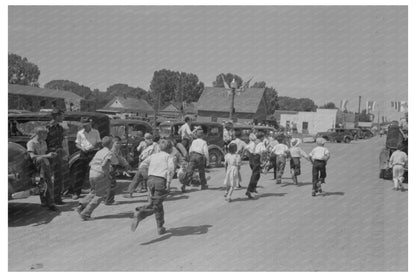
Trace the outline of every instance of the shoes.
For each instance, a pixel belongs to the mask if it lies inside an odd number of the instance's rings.
[[[125,198],[129,198],[127,199],[133,198],[132,194],[126,194],[122,197]]]
[[[322,188],[319,188],[318,190],[318,194],[319,192],[321,195],[322,191]]]
[[[228,196],[228,192],[227,191],[224,195],[224,197],[227,197]]]
[[[89,221],[93,219],[89,216],[85,215],[80,215],[80,216],[83,222],[84,221]]]
[[[160,227],[160,229],[159,227],[157,231],[159,235],[162,235],[166,233],[166,228],[164,227]]]
[[[136,230],[139,223],[142,219],[140,216],[140,212],[138,208],[136,208],[133,215],[133,219],[131,223],[131,231],[134,232]]]
[[[49,208],[48,209],[52,211],[59,211],[59,210],[55,205],[51,205],[47,207]]]
[[[76,200],[79,199],[79,195],[77,194],[73,194],[72,196],[72,200]]]
[[[253,197],[250,192],[246,192],[245,194],[249,199],[253,199]]]
[[[83,210],[83,207],[80,203],[77,208],[76,206],[76,212],[81,215],[81,214]]]
[[[316,196],[316,192],[312,192],[312,195],[313,197]]]
[[[253,189],[253,193],[259,194],[257,193],[259,192],[255,189]]]
[[[55,200],[55,204],[58,205],[65,205],[68,203],[66,203],[61,200]]]
[[[232,201],[230,197],[229,199],[228,197],[224,200],[230,203]]]

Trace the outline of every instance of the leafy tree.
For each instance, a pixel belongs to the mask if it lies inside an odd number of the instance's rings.
[[[250,87],[255,88],[265,88],[265,100],[267,108],[267,114],[273,114],[275,110],[277,110],[279,106],[278,105],[278,94],[276,90],[272,87],[267,87],[265,82],[263,81],[259,81],[261,82],[256,82]]]
[[[87,86],[81,85],[75,82],[67,80],[53,80],[47,83],[46,83],[44,87],[47,88],[51,89],[64,90],[73,92],[78,95],[87,99],[91,97],[92,93],[91,89]]]
[[[279,109],[281,110],[302,111],[316,111],[317,106],[315,104],[312,99],[306,98],[302,98],[298,99],[285,96],[281,96],[278,100]]]
[[[107,88],[107,94],[111,95],[112,97],[119,96],[129,97],[136,98],[145,98],[147,94],[147,91],[139,87],[135,88],[131,87],[126,84],[114,84]]]
[[[26,57],[23,58],[17,54],[9,53],[8,56],[8,84],[14,84],[27,85],[39,87],[38,78],[39,80],[40,71],[37,65],[28,61]]]
[[[155,71],[150,85],[150,92],[148,98],[155,108],[157,107],[159,108],[163,106],[167,103],[171,101],[178,101],[182,100],[187,102],[196,101],[199,97],[204,87],[203,83],[199,81],[198,77],[194,74],[190,73],[182,73],[165,69],[161,69],[163,70]]]
[[[224,84],[222,75],[223,75],[225,80],[229,87],[234,77],[238,88],[242,86],[243,82],[242,78],[239,76],[235,74],[230,73],[224,74],[222,73],[217,76],[215,81],[213,82],[213,86],[216,87],[225,87]]]
[[[328,102],[330,103],[327,103],[319,107],[319,108],[326,109],[338,109],[336,106],[333,102]]]

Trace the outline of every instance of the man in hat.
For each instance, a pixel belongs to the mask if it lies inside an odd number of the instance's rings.
[[[190,125],[190,121],[191,121],[189,117],[188,116],[184,118],[185,122],[179,129],[178,132],[181,136],[181,139],[188,138],[186,139],[192,140],[193,138],[193,132],[191,130]]]
[[[328,149],[323,145],[327,142],[324,138],[320,137],[316,139],[317,148],[316,146],[309,154],[310,161],[313,163],[312,172],[312,177],[313,187],[312,196],[316,196],[317,193],[322,193],[322,186],[325,182],[326,174],[326,166],[327,162],[330,157],[330,153]]]
[[[85,117],[80,119],[83,127],[80,131],[78,131],[75,143],[76,143],[76,147],[80,150],[79,164],[77,172],[75,174],[75,179],[73,189],[73,198],[74,200],[78,199],[81,193],[82,188],[85,177],[88,172],[90,162],[99,148],[101,143],[100,135],[98,130],[92,128],[92,124],[90,118]]]
[[[47,207],[53,211],[58,211],[55,205],[54,200],[54,188],[52,180],[52,173],[50,159],[55,158],[57,154],[55,152],[51,152],[47,153],[47,145],[45,140],[47,136],[47,129],[40,127],[35,127],[35,134],[32,139],[28,141],[27,146],[27,150],[36,168],[39,172],[40,176],[40,188],[41,186],[40,195],[41,205]]]
[[[191,182],[193,173],[195,169],[198,169],[200,179],[201,183],[201,190],[207,189],[207,181],[205,175],[205,167],[206,163],[209,159],[208,148],[207,144],[205,140],[203,140],[204,133],[202,129],[198,129],[196,132],[196,139],[192,143],[189,150],[189,161],[183,183],[181,188],[182,192],[185,192],[186,186]]]
[[[59,109],[53,109],[51,113],[52,120],[50,122],[47,126],[48,134],[46,140],[47,145],[48,149],[48,153],[54,152],[56,155],[51,161],[51,168],[53,172],[54,178],[54,198],[55,204],[60,205],[66,204],[62,201],[63,179],[62,173],[64,164],[63,160],[65,153],[63,146],[64,136],[64,128],[59,124],[63,122],[63,112]]]
[[[233,123],[231,121],[227,121],[224,126],[223,137],[225,147],[227,150],[228,145],[233,139],[234,138]]]
[[[279,139],[276,138],[277,143],[275,145],[271,150],[275,157],[276,163],[276,184],[281,184],[282,175],[283,175],[286,164],[286,160],[289,154],[289,149],[287,145],[282,143]]]
[[[309,161],[309,157],[299,146],[300,142],[301,144],[301,139],[299,138],[292,138],[290,142],[290,146],[289,150],[290,154],[290,166],[292,178],[295,185],[297,185],[297,178],[301,173],[301,167],[300,158],[303,157],[307,160]]]
[[[403,184],[404,178],[404,172],[408,162],[408,157],[406,153],[402,151],[403,147],[396,149],[392,154],[389,160],[389,165],[392,169],[393,177],[394,190],[404,190]]]
[[[264,138],[264,133],[259,131],[256,135],[250,136],[250,140],[255,139],[255,140],[249,143],[248,149],[250,153],[250,166],[252,170],[252,174],[247,188],[246,195],[249,199],[253,199],[253,193],[257,193],[257,184],[259,180],[261,172],[261,158],[267,151],[267,149],[263,142]]]

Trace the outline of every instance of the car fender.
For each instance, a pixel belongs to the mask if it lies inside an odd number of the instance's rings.
[[[211,149],[215,149],[219,151],[220,151],[224,158],[225,153],[223,149],[220,147],[216,145],[208,145],[208,151],[213,150]]]

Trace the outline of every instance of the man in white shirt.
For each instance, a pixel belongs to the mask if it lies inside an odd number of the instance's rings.
[[[183,193],[186,187],[191,181],[194,170],[198,168],[199,175],[201,182],[201,190],[207,189],[207,183],[205,175],[205,167],[206,163],[209,159],[208,147],[206,141],[202,139],[204,135],[203,130],[199,129],[196,134],[197,138],[192,143],[189,150],[189,162],[181,189]]]
[[[311,162],[313,163],[312,176],[313,187],[312,196],[316,196],[317,193],[322,193],[322,186],[325,182],[326,174],[326,166],[327,162],[330,157],[330,153],[328,149],[324,145],[326,142],[326,140],[320,137],[316,139],[317,148],[316,146],[309,155]]]
[[[159,235],[163,234],[167,231],[164,226],[164,216],[163,201],[169,193],[170,185],[175,170],[173,158],[170,154],[172,150],[172,142],[162,139],[159,143],[161,151],[148,157],[140,164],[139,169],[147,171],[148,178],[147,182],[151,198],[151,203],[141,207],[137,207],[134,212],[133,219],[130,230],[135,231],[140,221],[153,214],[155,214],[157,229]]]
[[[402,190],[404,189],[402,184],[404,179],[404,172],[408,162],[408,158],[407,154],[400,149],[396,149],[392,154],[389,160],[389,165],[392,169],[393,177],[394,190]]]
[[[262,132],[258,132],[256,136],[257,138],[256,143],[255,141],[255,146],[250,155],[250,166],[252,170],[252,174],[247,188],[246,195],[247,197],[251,199],[253,198],[252,193],[257,193],[257,184],[260,177],[261,169],[261,156],[264,155],[267,150],[263,142],[264,138],[264,133]]]
[[[73,196],[71,197],[75,200],[79,198],[85,177],[88,172],[90,162],[94,156],[97,152],[101,145],[101,139],[98,130],[92,128],[92,121],[88,118],[82,118],[81,121],[83,128],[82,130],[78,131],[75,143],[76,143],[76,146],[80,151],[79,163],[78,170],[75,174],[75,178],[72,190]]]
[[[181,135],[181,139],[188,138],[186,139],[192,140],[193,138],[193,132],[191,131],[190,124],[190,119],[189,117],[185,117],[185,122],[180,128],[178,131],[178,133]]]

